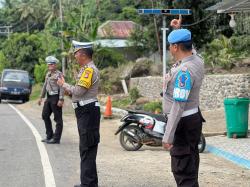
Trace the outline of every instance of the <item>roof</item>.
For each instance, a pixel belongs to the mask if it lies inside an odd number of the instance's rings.
[[[108,21],[104,23],[98,28],[98,36],[102,38],[122,38],[124,39],[130,37],[130,36],[132,32],[135,28],[137,25],[135,22],[131,21]]]
[[[101,46],[102,47],[117,48],[121,48],[133,46],[128,42],[130,41],[123,39],[102,39],[100,40],[96,40],[94,43]]]
[[[216,10],[218,14],[219,13],[224,13],[241,12],[250,12],[250,0],[225,0],[223,1],[218,3],[206,9],[206,10],[210,10],[212,11]]]

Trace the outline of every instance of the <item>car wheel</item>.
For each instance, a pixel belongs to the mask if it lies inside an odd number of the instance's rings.
[[[26,96],[26,101],[27,103],[30,99],[30,97],[28,96]]]
[[[26,97],[22,97],[21,101],[23,102],[21,103],[25,103],[26,101]]]

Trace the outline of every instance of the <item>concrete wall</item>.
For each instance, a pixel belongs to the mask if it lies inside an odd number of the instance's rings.
[[[204,79],[201,92],[200,97],[201,104],[200,105],[201,109],[206,110],[216,108],[223,107],[224,98],[231,97],[250,97],[250,74],[228,74],[224,75],[206,75],[205,79]],[[160,98],[159,94],[162,89],[162,77],[141,77],[139,78],[131,78],[130,83],[130,88],[137,87],[137,88],[142,96],[152,98]]]

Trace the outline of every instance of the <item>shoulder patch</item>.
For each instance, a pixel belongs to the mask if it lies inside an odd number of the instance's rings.
[[[174,87],[173,98],[177,101],[184,101],[184,102],[188,100],[188,98],[191,88],[191,77],[190,73],[186,67],[185,69],[181,69],[177,74]]]
[[[184,72],[188,71],[187,70],[187,66],[186,68],[185,66],[180,69]]]
[[[91,87],[92,83],[92,80],[94,69],[90,67],[86,68],[85,68],[82,74],[81,75],[81,76],[77,84],[79,86],[81,86],[87,88],[87,89]]]

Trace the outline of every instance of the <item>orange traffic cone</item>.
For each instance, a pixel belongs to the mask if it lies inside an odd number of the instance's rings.
[[[111,98],[109,95],[107,99],[106,107],[104,115],[104,118],[108,119],[106,118],[111,119],[112,117],[112,105]]]

